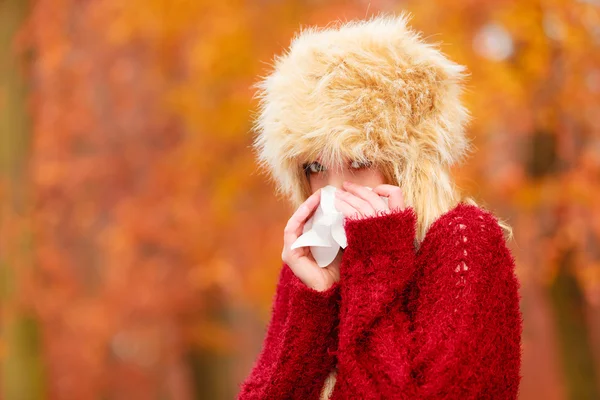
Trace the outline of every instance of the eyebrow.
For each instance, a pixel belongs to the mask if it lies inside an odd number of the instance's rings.
[[[308,161],[303,163],[302,166],[304,168],[308,167],[311,164],[316,162],[317,163],[323,166],[324,167],[326,166],[319,161],[317,160],[311,160],[313,161]]]
[[[320,158],[314,158],[316,159],[311,159],[304,162],[303,165],[307,165],[311,163],[316,162],[322,165],[324,165],[321,160]]]

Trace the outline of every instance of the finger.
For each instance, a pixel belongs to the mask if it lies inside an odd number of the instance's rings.
[[[388,208],[384,201],[375,193],[367,188],[366,187],[349,182],[345,181],[343,185],[345,190],[369,203],[373,210],[387,210]]]
[[[371,215],[374,213],[374,209],[372,205],[368,202],[363,199],[356,196],[351,193],[339,189],[336,193],[336,197],[346,202],[363,215]]]
[[[361,217],[361,213],[345,201],[338,197],[337,196],[334,200],[336,209],[344,215],[344,217],[349,218],[354,218]]]
[[[284,230],[284,241],[286,244],[290,244],[298,238],[306,221],[311,215],[320,203],[320,189],[319,189],[305,200],[290,218]]]
[[[392,185],[387,184],[377,185],[373,190],[377,194],[388,198],[388,204],[390,209],[395,209],[397,208],[401,210],[405,208],[404,196],[400,187]]]

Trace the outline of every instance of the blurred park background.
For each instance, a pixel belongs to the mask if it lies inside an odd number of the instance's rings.
[[[0,0],[0,399],[232,399],[260,349],[281,262],[282,231],[291,210],[257,168],[251,150],[250,123],[256,104],[251,85],[267,72],[274,55],[284,50],[299,27],[407,10],[413,14],[412,25],[456,61],[467,66],[470,74],[465,101],[475,118],[468,131],[476,147],[475,155],[453,171],[459,186],[512,226],[516,237],[510,244],[518,265],[524,318],[522,399],[600,399],[600,0],[329,0]]]

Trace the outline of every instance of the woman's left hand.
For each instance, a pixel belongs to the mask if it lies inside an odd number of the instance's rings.
[[[336,190],[335,206],[345,217],[349,217],[361,219],[383,214],[390,213],[392,209],[400,211],[404,209],[404,199],[400,187],[387,184],[377,185],[372,191],[365,187],[349,182],[344,182],[343,186],[344,190]],[[382,200],[380,196],[388,197],[388,205]]]

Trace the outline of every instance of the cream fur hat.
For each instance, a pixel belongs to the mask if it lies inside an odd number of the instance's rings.
[[[260,163],[276,181],[278,193],[287,196],[296,207],[308,197],[307,179],[301,165],[318,157],[328,167],[341,165],[346,160],[368,161],[382,169],[393,183],[402,188],[407,205],[414,207],[417,214],[421,239],[430,223],[460,200],[449,174],[449,166],[463,159],[471,148],[465,133],[465,127],[470,118],[460,99],[465,68],[448,59],[433,45],[422,41],[421,34],[408,27],[408,14],[375,16],[367,20],[357,20],[331,25],[326,28],[308,27],[297,33],[285,53],[275,57],[273,70],[256,84],[259,109],[252,128],[256,134],[254,145]]]

